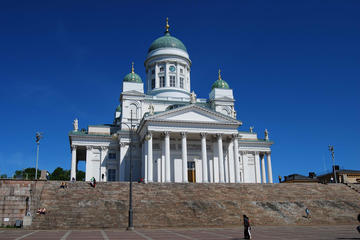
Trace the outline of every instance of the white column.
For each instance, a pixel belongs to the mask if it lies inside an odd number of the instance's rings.
[[[108,147],[103,146],[102,148],[101,146],[101,153],[100,170],[100,177],[99,181],[103,181],[106,182],[107,180],[107,161],[106,157],[108,152]],[[104,178],[102,178],[102,176],[104,173]]]
[[[164,71],[165,69],[165,87],[170,87],[170,81],[168,69],[169,68],[169,64],[167,62],[164,64],[165,68]]]
[[[148,133],[147,134],[147,143],[148,141],[147,156],[148,156],[147,159],[148,163],[147,164],[147,168],[148,174],[147,172],[148,182],[153,182],[153,150],[152,137],[152,133],[150,132]]]
[[[165,182],[165,170],[166,172],[165,167],[165,141],[162,141],[161,145],[162,144],[161,150],[162,148],[161,159],[161,182]]]
[[[219,182],[219,169],[218,165],[219,161],[219,157],[217,140],[214,140],[213,143],[213,154],[212,167],[210,169],[212,168],[211,175],[210,173],[212,182],[217,183]]]
[[[171,178],[170,173],[171,173],[170,164],[170,133],[168,132],[163,133],[165,134],[165,181],[167,182],[171,182]]]
[[[273,183],[272,171],[271,160],[271,152],[267,152],[267,163],[268,177],[268,181],[269,183]]]
[[[260,165],[259,152],[255,152],[255,166],[256,183],[261,183],[261,180]]]
[[[265,165],[264,156],[266,155],[262,154],[261,157],[261,163],[262,179],[262,183],[266,183],[266,178]]]
[[[201,133],[201,139],[202,157],[202,173],[203,183],[207,183],[208,181],[208,169],[207,167],[208,163],[207,154],[206,137],[206,133]]]
[[[74,178],[76,181],[76,165],[77,161],[76,156],[76,151],[77,147],[75,146],[71,146],[72,152],[71,170],[71,175],[70,180],[72,180]]]
[[[182,180],[184,183],[188,182],[187,164],[187,144],[186,133],[184,132],[181,133],[182,139]]]
[[[224,166],[223,149],[222,140],[222,136],[221,134],[217,134],[218,148],[218,154],[219,170],[219,182],[224,183]]]
[[[92,168],[90,156],[92,150],[92,146],[86,146],[86,165],[85,169],[86,167],[85,174],[85,181],[90,181],[91,177],[93,177],[91,172]],[[97,179],[96,179],[97,181],[99,180]]]
[[[148,141],[144,140],[144,182],[148,182]]]
[[[236,183],[240,183],[241,182],[240,175],[239,157],[239,152],[238,145],[237,134],[234,134],[233,137],[234,154],[234,158],[235,164],[234,163],[235,172],[235,181]]]
[[[234,159],[234,140],[232,137],[229,143],[228,150],[228,156],[229,162],[228,166],[229,170],[229,182],[231,183],[235,183],[235,173],[236,169]]]

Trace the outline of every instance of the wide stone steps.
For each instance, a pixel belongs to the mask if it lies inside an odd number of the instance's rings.
[[[271,225],[302,224],[343,224],[356,223],[356,217],[360,209],[360,201],[359,194],[343,184],[332,184],[326,185],[314,183],[304,184],[205,184],[199,183],[195,184],[157,183],[145,184],[133,183],[134,227],[173,227],[236,226],[240,224],[243,214],[248,215],[253,224]],[[127,226],[129,193],[129,183],[120,182],[104,183],[98,183],[95,189],[85,182],[68,183],[68,189],[59,189],[61,182],[57,181],[48,181],[44,186],[40,198],[39,207],[44,207],[48,210],[46,215],[36,215],[33,221],[32,228],[36,229],[57,228],[61,229],[92,228],[123,228]],[[310,209],[312,218],[309,220],[304,217],[306,207]]]

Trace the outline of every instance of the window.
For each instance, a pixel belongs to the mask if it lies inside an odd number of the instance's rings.
[[[183,70],[184,69],[180,68],[180,73],[183,74]]]
[[[164,87],[165,85],[165,80],[164,76],[161,76],[159,77],[160,81],[160,87]]]
[[[164,66],[160,67],[160,72],[164,72],[164,67],[162,67]]]
[[[153,68],[152,70],[152,75],[156,74],[155,73],[155,70]]]
[[[170,76],[170,87],[175,87],[175,76]]]
[[[108,181],[116,181],[116,169],[108,169]]]
[[[134,119],[137,119],[137,106],[134,104],[130,104],[129,109],[131,113],[132,110],[132,115],[133,116],[129,116],[129,120],[131,117]]]
[[[180,88],[184,88],[184,78],[182,77],[180,77]]]
[[[109,153],[108,158],[111,159],[116,159],[116,153]]]
[[[155,79],[154,77],[151,81],[151,88],[154,89],[155,87]]]

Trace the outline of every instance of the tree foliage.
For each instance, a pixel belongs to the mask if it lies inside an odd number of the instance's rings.
[[[70,180],[70,170],[64,170],[63,168],[59,167],[57,167],[50,175],[50,180],[62,180],[66,181]]]
[[[49,176],[49,180],[53,180],[68,181],[70,180],[70,170],[66,170],[60,167],[57,167]],[[30,180],[34,180],[35,174],[35,168],[25,168],[27,169],[20,170],[16,170],[14,176],[14,178],[18,178]],[[76,172],[76,177],[77,181],[85,181],[85,172],[80,170]],[[38,169],[38,179],[40,178],[41,170]],[[0,176],[0,178],[7,178],[6,174],[4,174]]]
[[[35,175],[36,169],[34,168],[25,168],[27,169],[20,170],[16,170],[14,176],[14,178],[19,178],[24,179],[33,180],[35,179]],[[40,177],[41,171],[42,170],[38,169],[37,174],[37,179],[41,178]]]

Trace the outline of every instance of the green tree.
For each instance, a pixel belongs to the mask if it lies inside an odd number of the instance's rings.
[[[76,177],[77,181],[85,181],[85,172],[80,170],[78,170],[76,174]]]
[[[62,180],[66,181],[70,180],[70,170],[64,170],[63,168],[59,167],[57,167],[50,175],[50,180]]]
[[[7,178],[7,174],[2,174],[0,177],[2,179],[6,179]]]
[[[29,180],[33,180],[35,179],[35,175],[36,169],[34,168],[25,168],[27,169],[20,170],[16,170],[14,176],[14,178],[20,178]],[[39,168],[37,174],[37,179],[41,178],[40,177],[41,171]]]

